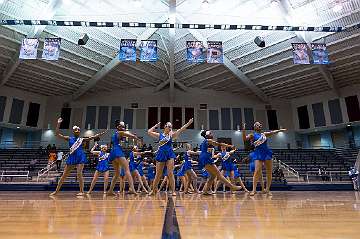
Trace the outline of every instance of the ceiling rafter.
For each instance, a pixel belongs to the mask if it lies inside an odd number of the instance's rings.
[[[21,61],[19,58],[20,48],[14,55],[7,66],[3,73],[1,77],[0,86],[5,84],[11,77],[11,76],[19,65]],[[60,6],[62,4],[62,0],[51,0],[44,11],[45,12],[50,13],[48,17],[50,17],[54,16],[56,11]],[[33,29],[33,31],[28,33],[27,36],[30,37],[38,37],[44,30],[46,26],[38,26]]]

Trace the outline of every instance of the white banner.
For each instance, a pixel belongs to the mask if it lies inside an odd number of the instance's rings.
[[[59,38],[45,38],[44,47],[42,57],[42,59],[49,60],[58,60],[60,53],[60,49],[61,39]]]
[[[26,38],[24,39],[23,39],[20,51],[19,59],[37,59],[37,51],[39,43],[38,39],[34,38]]]

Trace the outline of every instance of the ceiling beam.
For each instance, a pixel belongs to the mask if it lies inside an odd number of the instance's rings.
[[[169,31],[169,46],[167,50],[168,50],[169,62],[169,96],[170,102],[174,102],[175,98],[175,40],[176,42],[175,28],[170,28]],[[175,24],[176,22],[176,0],[169,0],[169,20],[170,24]],[[164,42],[165,48],[166,46]]]
[[[253,92],[260,100],[264,102],[268,102],[269,100],[267,96],[262,92],[260,88],[259,88],[233,63],[224,55],[223,57],[224,59],[224,64],[237,78],[239,80],[245,84],[249,89],[253,91]],[[189,31],[197,40],[202,41],[206,46],[207,40],[198,30],[193,29],[189,29]],[[184,21],[184,17],[178,14],[178,18],[182,21]]]
[[[73,94],[73,100],[76,100],[94,86],[95,86],[98,81],[102,79],[109,73],[117,66],[121,63],[118,58],[118,56],[116,56],[92,77],[82,86]],[[136,47],[139,47],[141,40],[146,40],[150,38],[158,29],[159,28],[147,28],[142,34],[137,37],[137,40]],[[161,21],[164,22],[168,20],[167,16],[163,16]]]
[[[15,54],[13,56],[4,70],[0,80],[0,86],[4,85],[11,77],[14,72],[15,72],[16,68],[20,65],[21,61],[19,58],[20,51],[20,47]],[[47,13],[46,15],[48,15],[46,17],[50,19],[51,18],[55,15],[55,13],[62,3],[62,0],[52,0],[42,12]],[[33,31],[28,33],[27,36],[28,38],[34,37],[36,38],[40,36],[43,31],[45,30],[46,26],[36,26]]]
[[[200,87],[202,89],[215,85],[219,84],[228,80],[230,80],[234,78],[235,77],[230,76],[232,77],[227,77],[220,80],[217,80],[217,81],[205,84]]]
[[[330,70],[324,65],[317,65],[316,67],[328,84],[328,85],[337,96],[341,96],[340,95],[338,88]],[[291,25],[294,21],[293,22],[293,17],[291,13],[292,8],[288,0],[281,0],[279,4],[280,11],[281,11],[287,24]],[[304,35],[299,32],[295,32],[295,33],[299,39],[300,40],[306,43],[307,42],[304,36],[307,33],[304,33]],[[311,42],[314,39],[310,39]],[[309,46],[308,45],[309,50],[311,50]]]

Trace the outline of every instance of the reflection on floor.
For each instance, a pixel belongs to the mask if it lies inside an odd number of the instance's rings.
[[[219,194],[215,196],[189,195],[179,194],[174,200],[176,213],[182,238],[297,238],[359,238],[360,212],[360,194],[353,192],[275,192],[272,197],[259,194],[252,198],[243,193],[237,194]],[[167,197],[164,193],[155,197],[127,195],[123,195],[119,197],[105,197],[100,193],[96,192],[90,197],[76,197],[74,192],[64,192],[55,198],[49,198],[47,192],[0,192],[0,238],[137,238],[161,238],[167,202]]]

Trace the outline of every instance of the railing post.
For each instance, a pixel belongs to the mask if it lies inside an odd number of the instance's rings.
[[[330,181],[332,182],[333,181],[332,176],[331,170],[329,174],[330,176]]]

